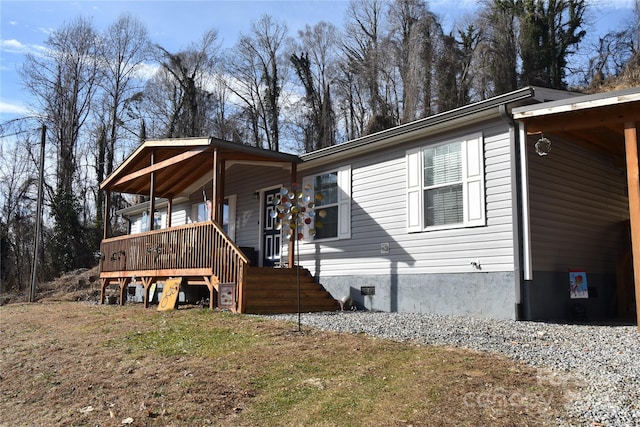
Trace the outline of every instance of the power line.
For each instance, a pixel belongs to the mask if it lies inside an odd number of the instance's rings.
[[[15,132],[11,134],[0,134],[0,139],[6,138],[14,136],[17,136],[25,133],[38,131],[41,128],[36,128],[32,129],[29,129]]]

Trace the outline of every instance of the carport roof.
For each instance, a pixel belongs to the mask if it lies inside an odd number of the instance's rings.
[[[543,134],[547,136],[555,136],[566,141],[574,141],[598,152],[616,157],[621,157],[625,156],[624,141],[624,123],[637,121],[640,117],[640,87],[591,95],[584,95],[561,100],[514,108],[512,112],[514,119],[526,123],[526,130],[528,134]]]

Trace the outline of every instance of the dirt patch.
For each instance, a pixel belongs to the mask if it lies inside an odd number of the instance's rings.
[[[37,288],[35,304],[24,303],[24,295],[6,296],[0,312],[0,426],[206,426],[281,426],[318,425],[327,426],[412,425],[491,426],[557,425],[571,386],[568,382],[544,381],[545,373],[496,355],[459,349],[393,342],[360,335],[338,334],[305,328],[301,334],[293,324],[186,305],[167,313],[129,303],[125,306],[98,305],[100,290],[96,270],[78,270]]]
[[[131,304],[123,307],[79,302],[44,302],[33,304],[11,304],[0,308],[0,409],[2,426],[41,425],[162,426],[245,426],[318,425],[331,426],[360,425],[440,425],[473,426],[556,425],[569,385],[540,381],[540,372],[499,356],[457,349],[397,343],[364,336],[322,332],[308,328],[301,333],[290,323],[197,308],[184,308],[166,313]]]

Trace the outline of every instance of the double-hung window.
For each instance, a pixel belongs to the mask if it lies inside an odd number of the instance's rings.
[[[224,230],[231,239],[235,238],[236,201],[236,194],[225,197],[222,208],[223,208],[222,216],[223,218],[222,226]],[[203,222],[209,220],[211,205],[210,199],[205,202],[202,202],[192,205],[192,222]]]
[[[408,209],[407,222],[408,230],[412,232],[440,228],[450,228],[464,226],[485,225],[483,144],[481,135],[474,136],[421,147],[407,151],[407,195]]]
[[[350,165],[341,168],[303,178],[303,186],[310,185],[313,190],[313,194],[317,196],[314,211],[315,215],[313,223],[309,226],[315,230],[314,240],[327,239],[342,239],[350,237],[351,175]]]

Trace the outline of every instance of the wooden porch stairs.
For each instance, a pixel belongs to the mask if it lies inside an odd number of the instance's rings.
[[[298,305],[297,269],[275,268],[250,266],[247,270],[243,291],[244,307],[243,312],[253,314],[266,314],[297,313]],[[340,309],[339,303],[324,289],[322,285],[318,284],[307,269],[300,268],[300,312],[336,311]]]

